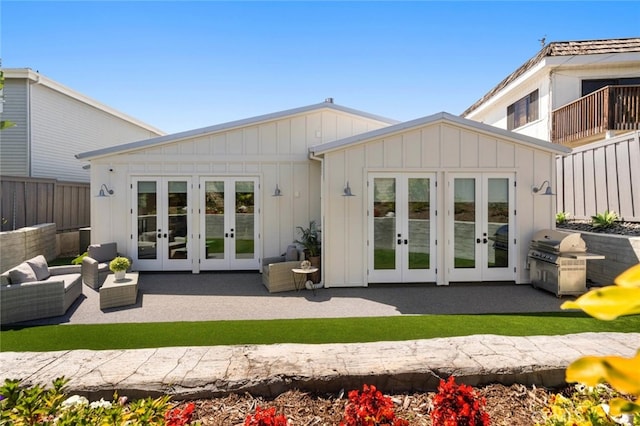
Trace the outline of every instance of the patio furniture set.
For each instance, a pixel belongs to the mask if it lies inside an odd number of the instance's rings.
[[[116,243],[90,245],[81,265],[49,266],[44,256],[40,255],[23,262],[0,275],[0,323],[3,325],[43,318],[63,315],[81,295],[83,283],[100,293],[100,309],[105,309],[136,304],[138,288],[138,272],[127,272],[124,279],[116,280],[115,275],[109,273],[109,261],[118,256]]]

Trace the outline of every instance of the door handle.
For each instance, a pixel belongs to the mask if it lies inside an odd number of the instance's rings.
[[[229,234],[227,233],[225,233],[225,238],[228,238],[229,236]]]
[[[483,238],[483,243],[486,244],[487,244],[488,240],[487,238]]]
[[[164,237],[164,238],[168,238],[166,237],[168,236],[165,232]]]
[[[477,244],[480,244],[481,243],[481,239],[479,238],[476,239]]]
[[[230,238],[234,238],[234,234],[232,233],[230,233]]]
[[[397,242],[398,245],[401,245],[402,244],[402,240],[400,239],[398,239]]]
[[[409,244],[408,243],[408,239],[405,239],[404,242],[405,245]]]

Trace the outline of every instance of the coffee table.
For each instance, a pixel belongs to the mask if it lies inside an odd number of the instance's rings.
[[[116,280],[114,274],[110,274],[108,275],[99,291],[100,293],[100,310],[110,308],[131,305],[136,303],[138,288],[138,272],[127,272],[123,280]]]

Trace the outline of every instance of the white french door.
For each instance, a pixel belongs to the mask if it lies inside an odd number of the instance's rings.
[[[508,281],[516,279],[513,266],[515,262],[514,211],[514,174],[483,173],[469,174],[449,174],[448,185],[448,215],[447,242],[448,246],[447,267],[449,281]]]
[[[191,221],[192,211],[190,203],[192,186],[190,177],[140,177],[132,179],[133,192],[133,222],[132,228],[138,232],[132,236],[134,247],[132,252],[135,265],[138,270],[192,270],[192,248]]]
[[[436,280],[435,219],[435,173],[373,173],[369,175],[368,190],[369,207],[368,222],[368,246],[369,282],[395,283],[400,282],[432,282]]]
[[[200,203],[201,207],[200,218],[200,270],[254,270],[259,269],[258,261],[259,257],[258,248],[259,233],[258,226],[258,178],[246,177],[202,177],[200,181]]]

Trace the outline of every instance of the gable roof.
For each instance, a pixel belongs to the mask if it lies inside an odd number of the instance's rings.
[[[220,124],[153,138],[82,153],[76,155],[76,159],[87,159],[155,146],[181,140],[253,125],[274,120],[324,109],[328,109],[355,115],[389,124],[395,124],[400,122],[395,120],[346,107],[335,104],[329,98],[327,101],[316,104],[243,119]]]
[[[149,124],[143,122],[138,119],[128,115],[87,96],[59,83],[29,68],[3,68],[4,79],[24,79],[43,86],[64,95],[118,118],[137,126],[157,135],[165,135],[165,132]]]
[[[313,146],[309,149],[312,155],[322,155],[328,152],[345,148],[351,146],[399,133],[415,128],[441,122],[447,123],[479,132],[498,136],[538,149],[551,152],[562,155],[570,153],[572,150],[566,147],[528,136],[457,116],[446,112],[441,112],[432,115],[360,134],[350,137],[319,145]]]
[[[460,116],[465,117],[478,108],[485,102],[512,82],[539,63],[547,57],[566,56],[587,55],[621,53],[640,52],[640,38],[626,38],[624,39],[611,39],[559,42],[552,42],[545,46],[533,57],[508,76],[481,98],[463,112]]]

